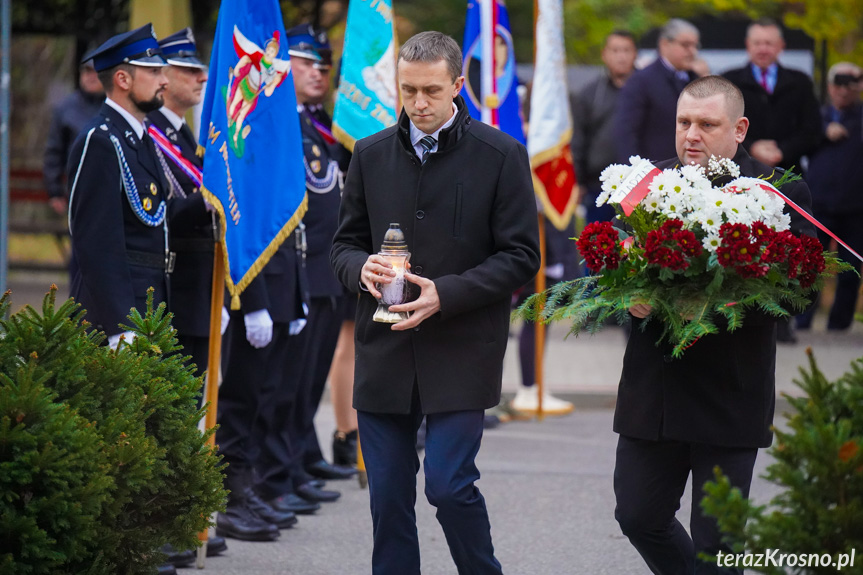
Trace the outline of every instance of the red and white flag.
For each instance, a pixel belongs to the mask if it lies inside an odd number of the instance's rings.
[[[562,0],[538,0],[537,5],[535,70],[530,105],[530,118],[527,147],[532,167],[535,192],[541,203],[546,216],[557,229],[564,230],[570,222],[575,210],[575,189],[576,181],[570,147],[572,132],[572,122],[569,105],[563,35],[563,19]]]

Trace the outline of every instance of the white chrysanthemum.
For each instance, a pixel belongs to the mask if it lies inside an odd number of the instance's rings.
[[[721,239],[719,235],[712,233],[708,233],[702,241],[702,244],[705,250],[706,250],[710,253],[716,253],[718,248],[721,244]]]
[[[608,202],[610,196],[616,192],[619,186],[632,171],[632,166],[628,166],[619,164],[611,164],[602,171],[600,178],[602,191],[598,196],[596,202],[596,206],[601,206]]]
[[[664,196],[661,192],[651,191],[642,201],[640,205],[649,213],[655,213],[661,210],[662,204]]]
[[[691,164],[680,167],[680,175],[694,186],[706,184],[709,188],[710,183],[707,179],[705,170],[702,166],[695,164]]]
[[[770,222],[766,222],[768,226],[772,227],[775,231],[780,232],[785,231],[790,229],[791,220],[791,216],[785,213],[781,213],[771,218]]]
[[[724,222],[723,218],[724,214],[722,209],[714,206],[706,206],[694,213],[695,221],[699,224],[704,231],[709,234],[717,234],[720,228]]]
[[[722,204],[723,213],[726,220],[731,223],[735,223],[750,224],[752,220],[749,210],[748,201],[745,195],[741,194],[726,194],[726,198]]]

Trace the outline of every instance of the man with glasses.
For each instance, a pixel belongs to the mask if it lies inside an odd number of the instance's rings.
[[[618,161],[627,162],[630,156],[637,155],[657,162],[674,154],[674,130],[677,99],[685,86],[697,77],[692,70],[700,45],[700,35],[698,29],[688,21],[680,19],[671,19],[661,30],[658,43],[658,57],[652,64],[634,74],[624,86],[617,100],[614,123],[614,136]]]
[[[860,99],[863,77],[860,67],[848,62],[839,62],[828,71],[828,88],[829,102],[821,110],[822,137],[820,146],[810,156],[808,179],[812,191],[813,207],[816,217],[858,252],[863,251],[863,198],[860,188],[863,175],[863,106]],[[829,313],[827,329],[833,331],[847,330],[852,325],[860,284],[860,277],[853,270],[838,275],[835,297]],[[797,328],[809,328],[814,307],[797,318]],[[839,256],[859,268],[859,262],[840,245]],[[820,232],[819,237],[827,250],[831,238]]]

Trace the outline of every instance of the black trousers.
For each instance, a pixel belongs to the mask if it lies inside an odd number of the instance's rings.
[[[179,344],[183,349],[179,352],[190,357],[185,365],[195,364],[195,374],[198,377],[203,377],[207,369],[209,354],[209,337],[186,336],[178,332],[177,337]],[[205,386],[202,386],[198,400],[198,407],[202,405]]]
[[[298,453],[302,453],[302,465],[308,465],[323,459],[323,457],[314,424],[314,419],[322,397],[335,350],[342,322],[343,313],[339,308],[342,298],[330,297],[312,297],[307,325],[299,337],[304,338],[304,351],[303,356],[305,363],[293,415],[290,420],[291,436],[297,447]]]
[[[718,465],[729,478],[732,485],[739,488],[747,498],[758,448],[731,448],[664,440],[654,441],[635,439],[621,435],[619,439],[614,477],[614,489],[617,503],[615,517],[624,533],[643,558],[653,573],[660,575],[742,574],[742,570],[717,567],[715,563],[706,562],[697,558],[700,551],[715,555],[719,551],[730,552],[730,548],[722,543],[715,519],[703,515],[700,506],[705,482],[713,479],[713,468]],[[693,478],[693,498],[690,522],[691,537],[675,516],[690,473]]]
[[[221,454],[229,465],[226,474],[249,476],[255,466],[264,465],[272,459],[291,460],[294,454],[287,433],[278,433],[286,427],[285,421],[289,410],[280,411],[279,407],[285,403],[279,394],[283,385],[293,380],[284,377],[284,369],[291,349],[288,323],[274,323],[272,340],[265,348],[255,349],[247,342],[242,313],[233,312],[223,343],[223,380],[219,392],[217,443]]]

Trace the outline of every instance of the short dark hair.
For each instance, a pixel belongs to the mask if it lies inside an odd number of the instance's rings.
[[[457,80],[462,74],[462,55],[461,50],[457,42],[449,36],[437,31],[426,31],[414,35],[401,46],[398,59],[408,62],[420,62],[435,63],[441,60],[445,61],[453,82]]]
[[[711,97],[718,94],[725,96],[727,109],[732,120],[735,120],[744,115],[745,109],[743,95],[739,88],[729,80],[721,76],[715,75],[709,75],[697,79],[686,85],[681,94],[681,98],[685,93],[696,99],[702,99]]]
[[[112,67],[98,72],[98,78],[103,87],[105,93],[110,95],[114,90],[113,79],[114,75],[117,70],[123,70],[129,73],[134,79],[135,73],[135,66],[130,64],[122,63]]]
[[[765,17],[754,20],[747,26],[746,35],[748,39],[751,29],[756,26],[763,27],[771,27],[776,28],[779,33],[780,38],[783,38],[783,31],[781,25],[774,19]]]
[[[609,40],[613,37],[619,37],[629,39],[633,44],[637,46],[637,43],[634,35],[630,31],[622,29],[615,29],[606,36],[605,40],[604,45],[607,45]]]

